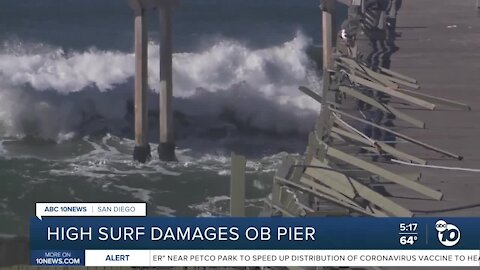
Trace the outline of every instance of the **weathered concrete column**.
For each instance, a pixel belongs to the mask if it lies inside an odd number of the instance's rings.
[[[333,38],[333,17],[335,13],[335,0],[323,0],[321,5],[322,11],[322,30],[323,52],[323,65],[324,71],[333,68],[332,47],[334,43]],[[324,75],[325,77],[325,72]]]
[[[320,6],[322,13],[322,25],[323,59],[323,83],[322,96],[321,111],[316,125],[317,131],[317,138],[314,139],[315,143],[315,148],[313,153],[323,162],[327,157],[324,146],[317,144],[317,139],[322,140],[324,136],[328,131],[325,124],[331,116],[328,102],[332,100],[330,91],[331,79],[331,75],[329,71],[333,68],[333,54],[332,56],[333,48],[333,22],[335,6],[335,0],[321,0]],[[311,207],[317,211],[320,211],[320,205],[325,204],[324,200],[311,194],[309,196],[309,200]],[[314,138],[309,138],[310,140]]]
[[[151,157],[150,148],[148,141],[148,112],[147,103],[148,81],[148,34],[146,18],[146,10],[142,5],[141,0],[129,0],[130,5],[134,11],[135,45],[135,77],[134,81],[135,89],[135,111],[135,146],[133,156],[134,160],[144,163]]]
[[[245,178],[246,160],[244,156],[237,155],[232,152],[231,161],[231,168],[230,191],[230,215],[233,217],[245,217]]]
[[[323,59],[323,79],[322,102],[321,112],[319,120],[323,123],[330,117],[330,112],[328,109],[328,102],[332,100],[332,95],[330,91],[331,79],[331,75],[329,71],[333,69],[333,46],[334,42],[333,29],[333,16],[335,8],[335,0],[322,0],[320,7],[322,11],[322,25]],[[320,123],[317,128],[317,132],[323,138],[325,125]]]
[[[167,2],[158,6],[160,18],[160,113],[159,117],[160,121],[160,140],[158,148],[158,152],[160,160],[165,161],[176,161],[175,150],[173,116],[172,93],[173,89],[172,74],[172,20],[171,15],[172,7],[171,3]]]

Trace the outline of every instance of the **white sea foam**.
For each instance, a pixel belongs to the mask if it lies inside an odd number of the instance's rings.
[[[173,217],[176,212],[174,209],[164,206],[156,206],[155,209],[155,214],[160,216]]]
[[[95,86],[104,91],[112,88],[114,84],[118,84],[126,81],[133,73],[133,55],[118,52],[100,51],[92,49],[85,52],[77,52],[67,53],[60,49],[53,49],[49,51],[43,51],[39,53],[21,54],[13,54],[10,51],[6,54],[0,54],[0,60],[1,80],[11,85],[21,85],[28,84],[37,90],[55,90],[59,92],[66,93],[79,91],[89,86]]]
[[[217,196],[208,197],[202,202],[198,204],[193,204],[188,207],[198,212],[197,216],[201,217],[220,216],[230,216],[229,210],[230,212],[229,207],[230,197],[225,195]],[[246,199],[246,208],[257,208],[256,212],[263,207],[264,202],[264,198],[260,198],[256,199]]]
[[[12,239],[18,236],[15,235],[13,234],[6,234],[0,233],[0,239]]]
[[[205,51],[197,53],[175,53],[173,60],[175,96],[180,97],[193,96],[199,87],[214,92],[228,89],[234,84],[245,81],[252,85],[257,86],[258,90],[280,102],[286,103],[291,102],[287,97],[298,96],[295,88],[291,89],[304,81],[308,71],[309,61],[305,53],[305,49],[311,41],[299,33],[293,40],[278,46],[265,49],[251,50],[237,41],[229,40],[221,41]],[[26,53],[18,54],[9,50],[0,54],[0,75],[1,81],[12,86],[22,86],[27,84],[38,90],[54,90],[65,94],[80,91],[90,86],[95,86],[101,91],[111,90],[114,86],[124,82],[134,75],[134,54],[93,49],[83,52],[65,52],[61,49],[53,49],[36,53]],[[151,88],[159,90],[159,45],[149,44],[149,80]],[[296,100],[295,103],[302,107],[311,103]]]
[[[4,146],[3,143],[5,141],[1,140],[0,141],[0,156],[2,156],[6,154],[7,152],[7,151]]]
[[[199,212],[198,216],[202,217],[217,216],[224,216],[228,215],[228,204],[230,200],[230,197],[225,195],[221,195],[223,196],[219,196],[207,197],[205,201],[199,204],[189,205],[190,208]]]
[[[83,138],[84,142],[92,147],[89,151],[76,157],[56,161],[65,163],[65,167],[61,169],[53,169],[49,171],[50,174],[58,176],[80,176],[87,177],[91,179],[120,179],[118,178],[134,175],[166,175],[174,177],[181,173],[165,168],[157,159],[145,164],[138,163],[133,161],[131,154],[134,145],[133,141],[126,139],[122,139],[107,133],[100,141],[96,142],[87,136]],[[119,149],[120,144],[124,149]],[[118,145],[111,145],[115,142]],[[128,153],[123,153],[124,150]]]
[[[115,187],[121,190],[125,191],[129,193],[135,198],[143,202],[149,203],[151,199],[151,197],[152,191],[140,188],[136,188],[130,187],[123,185],[115,185]]]
[[[37,51],[23,49],[19,44],[18,48],[5,48],[0,51],[0,134],[11,136],[31,135],[51,139],[60,142],[71,139],[79,129],[86,130],[101,130],[125,116],[125,101],[131,97],[131,90],[125,88],[121,95],[119,91],[134,76],[134,55],[130,53],[92,49],[85,51],[66,52],[59,48],[47,47]],[[201,52],[174,54],[173,64],[174,74],[174,95],[177,101],[176,108],[189,115],[217,115],[226,108],[236,112],[254,126],[282,131],[296,128],[307,131],[311,126],[306,118],[317,111],[318,105],[308,97],[299,93],[297,89],[299,85],[306,84],[312,65],[304,51],[311,41],[300,33],[292,40],[278,46],[262,49],[253,50],[234,40],[224,40]],[[149,44],[149,83],[152,90],[158,93],[159,77],[159,49],[157,44]],[[99,120],[85,128],[85,119],[95,119],[100,114],[105,121]],[[82,96],[83,90],[92,91]]]

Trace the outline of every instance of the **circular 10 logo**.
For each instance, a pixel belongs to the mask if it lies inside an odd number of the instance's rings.
[[[460,231],[456,225],[450,224],[443,220],[438,220],[435,225],[435,227],[438,233],[438,238],[441,244],[445,246],[450,247],[455,246],[460,240],[461,235]]]

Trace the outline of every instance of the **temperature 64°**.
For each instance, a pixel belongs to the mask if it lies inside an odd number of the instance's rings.
[[[413,235],[409,236],[401,236],[399,241],[400,241],[401,246],[402,245],[413,245],[418,239],[418,237]]]

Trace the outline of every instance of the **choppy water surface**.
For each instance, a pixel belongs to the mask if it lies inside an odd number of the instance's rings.
[[[125,1],[61,0],[2,0],[0,7],[0,234],[27,234],[28,217],[33,216],[35,201],[146,201],[150,215],[225,215],[228,209],[230,154],[234,151],[247,156],[249,211],[254,212],[261,199],[270,192],[274,167],[285,154],[304,152],[308,131],[312,128],[318,108],[316,104],[298,92],[298,85],[317,85],[314,65],[304,51],[317,40],[320,19],[317,0],[267,0],[260,1],[218,0],[185,0],[175,12],[174,97],[178,163],[165,164],[158,161],[154,143],[158,141],[158,87],[159,75],[158,18],[156,13],[150,13],[149,77],[150,93],[150,132],[153,160],[146,164],[132,162],[133,141],[133,120],[132,109],[134,64],[132,12]]]

